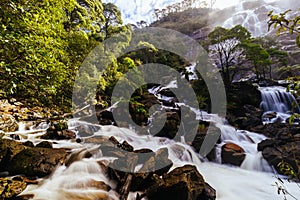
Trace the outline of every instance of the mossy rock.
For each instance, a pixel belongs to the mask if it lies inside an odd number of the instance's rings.
[[[13,132],[17,130],[18,128],[18,124],[13,116],[9,114],[4,114],[2,113],[0,117],[0,130],[4,131],[5,132]]]
[[[34,148],[29,148],[24,150],[17,155],[13,157],[13,158],[8,169],[8,171],[12,174],[23,174],[29,177],[37,176],[39,177],[43,177],[52,173],[56,167],[56,166],[60,164],[60,165],[63,164],[67,156],[67,152],[65,149],[61,149],[41,148],[36,147]]]
[[[24,190],[25,190],[26,186],[27,186],[26,182],[21,179],[16,180],[8,178],[0,178],[0,199],[10,199],[17,196],[19,194]]]

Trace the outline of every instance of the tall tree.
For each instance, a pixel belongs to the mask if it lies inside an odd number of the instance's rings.
[[[104,31],[105,37],[105,38],[109,38],[112,35],[120,31],[122,27],[123,22],[121,17],[121,13],[117,6],[111,3],[105,3],[103,4],[104,8],[103,13],[105,20],[105,22],[102,28],[103,33]]]
[[[254,71],[256,75],[257,79],[266,79],[266,72],[267,74],[266,67],[270,65],[271,65],[270,55],[269,54],[261,45],[254,43],[243,43],[242,45],[245,50],[245,54],[247,59],[252,63],[254,67]]]
[[[227,29],[222,27],[217,27],[208,35],[210,47],[209,48],[211,57],[213,58],[218,67],[220,67],[225,83],[229,84],[232,81],[230,77],[230,67],[238,63],[239,59],[243,52],[238,46],[243,43],[248,41],[251,37],[250,32],[245,28],[240,25],[237,25],[231,29]]]

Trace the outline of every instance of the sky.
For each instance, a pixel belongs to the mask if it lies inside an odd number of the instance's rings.
[[[183,0],[102,0],[103,3],[111,2],[118,6],[122,13],[122,17],[124,21],[124,23],[135,23],[140,21],[143,20],[147,22],[151,22],[153,18],[153,10],[156,8],[163,8],[168,5],[178,2],[180,2]],[[220,8],[220,9],[231,6],[236,4],[240,1],[238,0],[217,0],[214,7],[216,8]]]

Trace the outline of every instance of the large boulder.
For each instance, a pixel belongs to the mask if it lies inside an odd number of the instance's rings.
[[[23,174],[27,176],[38,176],[40,177],[48,175],[55,169],[58,164],[63,164],[65,159],[67,155],[67,149],[52,149],[50,144],[41,144],[38,146],[45,146],[48,148],[34,147],[31,145],[28,146],[27,142],[24,143],[13,140],[7,139],[0,139],[0,171],[8,171],[10,175],[14,175]]]
[[[208,129],[210,129],[209,136],[211,137],[218,138],[218,142],[220,142],[221,130],[217,127],[216,127],[214,123],[212,123],[204,121],[200,121],[199,124],[199,126],[197,128],[197,132],[195,136],[191,134],[189,135],[194,137],[191,143],[188,143],[197,151],[195,152],[199,152],[200,150],[200,149],[206,152],[206,156],[210,161],[214,160],[216,155],[215,152],[215,148],[209,149],[201,149],[201,148],[206,137],[208,132]],[[188,141],[191,141],[189,140],[185,139]],[[209,145],[208,148],[210,147]]]
[[[223,165],[224,164],[231,164],[236,166],[240,166],[244,160],[246,156],[245,153],[244,149],[237,145],[233,143],[227,143],[222,146],[221,156]]]
[[[238,113],[234,114],[232,113],[228,113],[227,116],[228,122],[232,125],[239,128],[240,129],[246,130],[250,130],[253,127],[257,126],[262,125],[262,120],[263,110],[257,107],[250,105],[247,104],[237,108]]]
[[[251,128],[250,130],[254,132],[263,134],[268,137],[278,139],[284,141],[293,141],[295,140],[295,136],[300,133],[300,126],[299,124],[279,123],[271,123],[269,124],[261,125]]]
[[[158,181],[158,184],[151,187],[146,191],[149,200],[163,200],[167,199],[178,200],[195,200],[200,199],[202,200],[215,199],[215,194],[212,189],[209,193],[205,183],[205,182],[201,174],[197,170],[196,166],[187,165],[177,168],[167,174],[164,174],[161,181]],[[212,196],[207,196],[209,194]]]
[[[164,112],[158,113],[155,115],[153,117],[152,127],[149,129],[150,134],[160,137],[166,137],[172,139],[177,135],[179,130],[181,118],[180,120],[180,113],[177,111],[167,111],[166,113]],[[161,123],[161,122],[165,121],[163,128],[160,130],[157,129]]]
[[[66,149],[57,149],[45,148],[35,147],[33,148],[27,148],[22,151],[13,157],[11,161],[8,165],[9,166],[7,170],[13,175],[14,174],[23,174],[29,177],[33,177],[35,176],[42,177],[48,175],[55,169],[57,165],[62,164],[63,164],[67,156],[67,152]]]
[[[241,129],[247,129],[247,130],[251,127],[256,126],[262,124],[261,119],[263,112],[260,108],[259,110],[261,99],[261,93],[258,89],[258,87],[254,86],[249,80],[245,82],[240,82],[234,83],[226,89],[227,95],[227,115],[226,117],[231,125],[235,126]]]
[[[300,162],[300,124],[276,123],[272,123],[270,124],[260,125],[252,128],[251,130],[255,132],[263,134],[269,138],[259,143],[257,149],[262,152],[263,158],[281,174],[285,174],[285,170],[281,170],[280,163],[285,163],[289,165],[295,172],[299,172],[299,167],[298,163]]]
[[[280,164],[284,163],[289,165],[294,171],[294,172],[299,173],[300,150],[300,138],[293,138],[296,140],[292,141],[286,141],[278,139],[267,139],[263,141],[258,144],[258,151],[261,151],[264,158],[268,163],[276,169],[278,173],[283,174],[287,173],[281,168]],[[300,177],[293,177],[299,179]]]
[[[72,139],[76,138],[76,135],[74,131],[68,130],[68,125],[66,121],[60,121],[56,122],[52,122],[49,128],[47,129],[46,134],[45,134],[40,138],[45,139],[58,139],[56,140],[65,139]]]
[[[14,157],[28,147],[25,146],[20,142],[14,140],[6,139],[1,139],[0,142],[0,171],[5,171],[9,166],[9,164]]]

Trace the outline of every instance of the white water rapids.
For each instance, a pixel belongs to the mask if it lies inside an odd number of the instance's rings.
[[[253,133],[242,131],[235,131],[233,127],[224,124],[222,131],[222,142],[228,141],[232,141],[244,148],[247,153],[246,159],[242,165],[242,168],[229,166],[210,162],[202,162],[199,156],[188,145],[164,138],[154,137],[150,135],[146,136],[139,135],[128,129],[111,126],[97,126],[101,129],[93,134],[95,135],[110,136],[114,136],[121,142],[125,140],[137,149],[148,148],[154,151],[166,147],[169,149],[169,158],[175,163],[171,170],[177,167],[187,164],[191,164],[195,165],[208,183],[217,190],[217,200],[238,200],[242,199],[247,200],[260,199],[267,200],[271,199],[282,200],[283,196],[277,194],[277,187],[274,186],[278,181],[273,173],[268,172],[256,171],[264,169],[267,165],[262,159],[255,149],[256,143],[265,138],[263,136]],[[55,172],[48,178],[41,181],[40,185],[31,185],[21,194],[35,194],[33,199],[40,200],[55,200],[64,199],[68,200],[75,199],[96,199],[104,196],[108,199],[118,199],[118,195],[114,192],[115,184],[112,180],[109,180],[107,176],[99,166],[96,160],[105,160],[100,153],[88,159],[84,159],[73,163],[68,167],[64,166],[59,166]],[[102,181],[109,185],[113,189],[108,192],[94,189],[87,184],[90,180]],[[96,145],[92,146],[83,144],[78,144],[71,141],[63,141],[56,147],[61,147],[65,146],[76,149],[84,148],[94,148]],[[286,180],[283,185],[288,191],[296,197],[300,197],[300,188],[294,183],[288,183]],[[84,122],[74,121],[70,121],[69,125],[73,127],[80,124],[84,124]],[[135,194],[130,194],[129,199],[135,200]],[[255,143],[250,142],[250,137]],[[286,199],[294,199],[289,196]],[[23,136],[27,132],[23,131]],[[29,136],[31,134],[27,130]]]
[[[139,135],[130,129],[111,126],[103,126],[91,124],[73,119],[69,120],[69,129],[75,129],[78,125],[83,125],[97,131],[90,137],[99,136],[113,136],[121,143],[126,140],[135,150],[146,148],[156,151],[161,148],[168,148],[169,152],[169,158],[174,164],[170,170],[188,164],[195,165],[203,176],[206,182],[216,189],[217,196],[217,200],[251,200],[255,199],[262,200],[284,200],[283,193],[277,194],[277,189],[276,182],[291,195],[286,195],[286,199],[291,200],[296,199],[300,199],[300,187],[295,183],[286,181],[283,177],[279,177],[285,182],[280,184],[278,177],[269,165],[262,157],[261,153],[257,151],[257,144],[267,138],[263,135],[247,131],[237,130],[233,127],[223,123],[226,120],[218,120],[218,116],[204,112],[197,112],[198,118],[215,124],[221,131],[221,143],[216,145],[216,158],[215,162],[210,162],[202,158],[188,145],[183,142],[177,142],[173,140],[165,138],[155,137],[151,135]],[[41,180],[38,185],[30,185],[20,195],[25,195],[34,194],[33,200],[67,200],[80,199],[84,200],[107,199],[111,199],[115,200],[119,199],[118,194],[115,192],[116,184],[113,180],[110,180],[105,172],[100,166],[97,161],[104,161],[108,162],[114,159],[110,157],[103,157],[98,144],[84,143],[86,138],[82,137],[83,142],[77,143],[73,140],[52,141],[54,148],[68,148],[74,151],[85,149],[94,149],[93,157],[73,162],[70,166],[59,166],[50,177]],[[246,153],[246,158],[240,167],[225,165],[221,165],[221,146],[226,143],[235,143],[244,149]],[[29,140],[36,144],[43,140],[39,138],[45,131],[48,125],[44,123],[30,130],[24,130],[24,126],[20,125],[20,130],[13,133],[20,136],[23,141]],[[108,192],[96,188],[90,182],[105,182],[112,189]],[[136,193],[130,193],[128,200],[135,200]],[[175,87],[177,83],[171,83]]]

